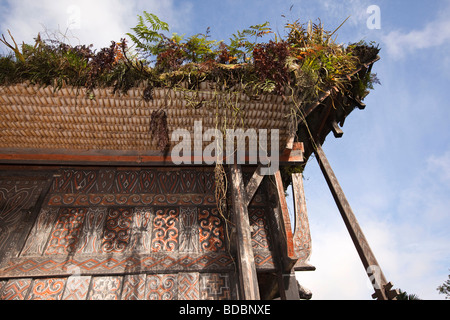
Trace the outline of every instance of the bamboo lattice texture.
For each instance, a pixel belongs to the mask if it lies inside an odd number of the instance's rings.
[[[280,149],[284,149],[289,136],[290,119],[288,116],[290,108],[289,104],[283,102],[282,97],[274,95],[264,95],[258,100],[252,100],[243,93],[224,93],[205,89],[197,91],[190,91],[155,87],[152,100],[146,101],[142,98],[144,87],[131,89],[127,95],[112,94],[112,88],[99,88],[94,90],[95,98],[90,98],[85,88],[63,87],[59,90],[49,87],[42,87],[23,83],[15,85],[0,87],[0,148],[28,149],[27,148],[83,150],[118,150],[149,151],[158,150],[157,141],[151,137],[149,130],[151,113],[160,109],[166,111],[168,124],[169,140],[174,129],[187,129],[194,138],[194,121],[202,121],[203,131],[215,128],[217,123],[219,128],[268,129],[268,148],[270,144],[270,129],[280,129]],[[171,142],[171,148],[179,141]],[[211,143],[204,141],[203,147]],[[219,110],[218,117],[215,110]]]

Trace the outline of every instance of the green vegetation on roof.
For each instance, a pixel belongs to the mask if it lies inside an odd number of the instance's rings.
[[[18,45],[10,33],[10,41],[3,35],[0,41],[11,49],[11,53],[0,58],[0,86],[28,81],[34,84],[59,88],[64,84],[91,89],[98,87],[111,87],[124,94],[131,88],[144,83],[146,87],[143,98],[147,100],[152,98],[152,90],[156,87],[175,87],[181,84],[188,89],[196,90],[201,82],[207,80],[216,82],[221,89],[230,90],[238,88],[253,96],[266,93],[286,94],[286,88],[308,99],[313,99],[324,89],[335,86],[342,91],[352,90],[361,99],[378,79],[369,73],[365,79],[356,79],[349,77],[359,66],[375,59],[380,49],[372,43],[359,42],[346,46],[337,44],[333,38],[337,32],[325,31],[321,23],[302,24],[298,21],[285,23],[285,36],[280,36],[273,32],[268,22],[250,27],[231,35],[229,42],[210,40],[209,29],[203,34],[198,34],[188,37],[175,34],[169,35],[169,26],[153,14],[145,12],[138,18],[138,24],[127,34],[133,43],[128,43],[125,38],[97,51],[86,45],[72,46],[57,40],[43,39],[38,35],[35,39],[35,43]]]

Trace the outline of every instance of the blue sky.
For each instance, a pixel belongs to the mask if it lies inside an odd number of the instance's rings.
[[[323,146],[328,158],[379,262],[388,281],[392,281],[396,287],[425,299],[444,299],[435,289],[447,279],[450,266],[450,141],[448,102],[448,86],[450,75],[450,1],[387,1],[327,0],[305,1],[258,0],[186,1],[98,0],[94,1],[2,0],[0,4],[0,32],[6,35],[9,28],[17,41],[31,42],[40,30],[66,32],[68,19],[79,23],[77,27],[68,33],[71,44],[92,43],[97,47],[107,46],[111,40],[119,41],[136,23],[136,16],[144,10],[155,13],[170,25],[173,32],[190,35],[204,31],[210,26],[213,39],[228,40],[231,34],[248,26],[269,21],[273,29],[282,33],[285,20],[321,20],[327,29],[332,30],[349,16],[351,17],[338,32],[338,42],[347,43],[362,40],[379,42],[381,59],[373,68],[381,82],[365,100],[366,110],[353,112],[343,127],[344,135],[340,140],[330,135]],[[312,158],[305,172],[305,189],[311,229],[313,254],[310,262],[317,267],[317,271],[297,274],[298,281],[313,292],[313,299],[369,299],[373,291],[316,161]],[[369,29],[366,22],[371,17],[366,8],[375,4],[381,9],[381,29]]]

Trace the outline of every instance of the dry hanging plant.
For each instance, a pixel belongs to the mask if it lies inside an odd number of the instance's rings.
[[[159,151],[164,152],[166,151],[169,145],[169,136],[167,122],[167,116],[165,111],[161,110],[157,110],[152,112],[150,119],[150,132],[152,139],[157,141],[157,144]]]

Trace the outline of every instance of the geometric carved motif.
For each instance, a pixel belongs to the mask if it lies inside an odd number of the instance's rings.
[[[178,273],[178,300],[200,300],[200,277],[199,273]]]
[[[138,274],[128,275],[123,278],[119,276],[108,276],[96,277],[75,275],[63,278],[27,279],[17,279],[6,281],[0,281],[0,300],[201,300],[216,300],[231,299],[229,274],[219,273],[202,273],[194,272],[192,273],[155,274]]]
[[[179,228],[178,223],[178,210],[174,208],[164,208],[160,209],[158,208],[155,213],[155,217],[153,223],[153,236],[152,243],[151,247],[153,252],[165,251],[166,252],[175,252],[178,248],[178,232]]]
[[[92,279],[91,288],[88,296],[88,300],[120,300],[120,297],[122,285],[122,277],[94,277]]]
[[[61,208],[59,214],[55,227],[50,237],[50,240],[46,251],[45,252],[46,255],[61,254],[75,254],[81,229],[87,210],[86,208]]]
[[[177,274],[157,274],[155,275],[147,275],[146,288],[146,300],[177,300]]]
[[[89,289],[91,278],[90,276],[75,276],[75,275],[68,278],[67,281],[66,286],[62,300],[86,300]]]
[[[141,193],[162,194],[168,194],[211,193],[214,189],[214,172],[186,169],[165,171],[156,169],[128,170],[124,171],[120,170],[112,170],[108,169],[90,170],[62,169],[54,180],[51,191],[53,193],[67,194],[86,193],[137,194]]]
[[[108,210],[108,213],[106,219],[104,231],[101,248],[102,252],[107,253],[124,252],[130,239],[131,231],[132,216],[133,212],[131,208],[113,208]]]
[[[7,284],[3,286],[0,297],[0,300],[25,300],[31,284],[32,279],[12,279],[14,280],[9,280]]]
[[[264,208],[259,207],[248,208],[250,226],[252,231],[252,246],[254,250],[265,249],[269,250],[269,227],[267,222]]]
[[[222,274],[214,273],[212,274],[202,274],[200,279],[201,283],[201,300],[230,300],[230,289],[229,274]]]
[[[205,252],[211,251],[216,252],[225,250],[224,237],[224,224],[216,208],[201,208],[199,215],[200,234],[199,235],[201,250]]]
[[[180,245],[179,252],[198,252],[199,246],[199,229],[198,222],[197,207],[180,207]]]
[[[125,278],[122,291],[121,300],[145,300],[146,280],[146,274],[134,274],[132,275],[127,275]]]
[[[60,300],[63,294],[64,287],[65,285],[66,279],[49,278],[51,279],[37,279],[33,281],[32,287],[29,296],[26,300]]]

